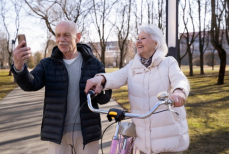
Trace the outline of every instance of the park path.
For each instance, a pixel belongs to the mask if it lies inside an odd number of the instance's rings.
[[[0,101],[0,154],[46,154],[48,147],[48,142],[40,140],[40,128],[42,117],[43,109],[44,89],[34,92],[25,92],[18,87],[17,87],[1,100]],[[103,139],[104,154],[109,154],[109,148],[111,141],[115,128],[113,124],[106,132]],[[111,108],[121,108],[112,98],[111,101],[105,105],[100,106],[100,109],[107,110]],[[103,130],[110,124],[107,119],[105,114],[101,114],[102,126]],[[101,149],[98,153],[101,154]]]

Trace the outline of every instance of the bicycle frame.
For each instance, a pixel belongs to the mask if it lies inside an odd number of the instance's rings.
[[[124,136],[119,132],[120,128],[121,122],[118,122],[116,126],[115,134],[114,134],[111,145],[110,150],[110,154],[116,154],[118,144],[119,146],[118,154],[125,154],[132,149],[132,146],[130,142],[132,139],[132,137],[126,136]],[[120,139],[119,140],[118,134],[120,134]],[[121,148],[120,149],[120,144],[123,144]],[[123,138],[121,138],[122,135]],[[121,143],[120,141],[121,139]]]
[[[162,92],[158,94],[158,99],[162,101],[157,102],[154,106],[148,113],[140,115],[138,114],[129,113],[125,113],[125,117],[134,118],[144,119],[147,118],[153,114],[154,114],[158,107],[162,105],[168,105],[168,110],[169,110],[176,113],[177,115],[176,111],[172,110],[170,106],[174,104],[174,101],[170,99],[166,99],[168,98],[167,92]],[[116,128],[115,133],[113,137],[110,150],[110,154],[116,154],[118,144],[120,145],[119,141],[120,141],[119,137],[118,136],[121,122],[118,122]],[[119,149],[118,154],[127,154],[130,149],[131,151],[132,145],[129,144],[133,136],[123,136],[123,133],[122,135],[124,139],[123,144],[123,145],[120,150],[120,146]],[[94,92],[90,90],[87,95],[88,106],[91,111],[97,113],[109,114],[108,113],[109,111],[102,110],[93,108],[92,104],[91,103],[91,95],[94,95]],[[131,148],[129,147],[131,146]]]

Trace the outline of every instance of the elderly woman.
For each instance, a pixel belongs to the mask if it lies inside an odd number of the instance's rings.
[[[172,112],[168,111],[153,115],[146,119],[132,119],[136,126],[137,137],[135,141],[135,146],[140,150],[142,154],[147,153],[147,154],[158,153],[180,154],[189,147],[189,140],[188,127],[186,117],[186,112],[184,106],[185,101],[190,89],[188,80],[187,79],[180,69],[176,60],[172,57],[165,57],[168,51],[163,34],[160,29],[154,26],[144,26],[140,28],[138,38],[136,42],[137,53],[132,61],[123,68],[115,72],[111,73],[98,74],[93,78],[88,80],[86,85],[85,92],[88,92],[89,89],[93,89],[96,93],[100,93],[104,85],[104,89],[115,89],[127,84],[128,86],[128,94],[131,110],[132,113],[141,114],[147,113],[158,101],[157,94],[162,91],[167,91],[175,102],[174,108],[179,114],[179,116]],[[158,109],[164,109],[168,106],[162,106]]]

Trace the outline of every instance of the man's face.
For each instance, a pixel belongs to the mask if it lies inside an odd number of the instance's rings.
[[[75,33],[73,29],[69,23],[61,23],[56,26],[56,42],[58,47],[63,54],[68,53],[70,53],[76,51],[76,43],[78,43],[80,39],[81,38],[77,36],[79,35]]]

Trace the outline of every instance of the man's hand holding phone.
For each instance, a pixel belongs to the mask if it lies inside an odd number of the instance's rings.
[[[15,69],[19,71],[23,69],[23,66],[25,62],[31,55],[30,47],[26,47],[26,45],[25,36],[23,40],[20,40],[19,38],[20,38],[18,34],[18,36],[18,46],[14,49],[13,53],[14,63],[14,67],[17,68]]]

